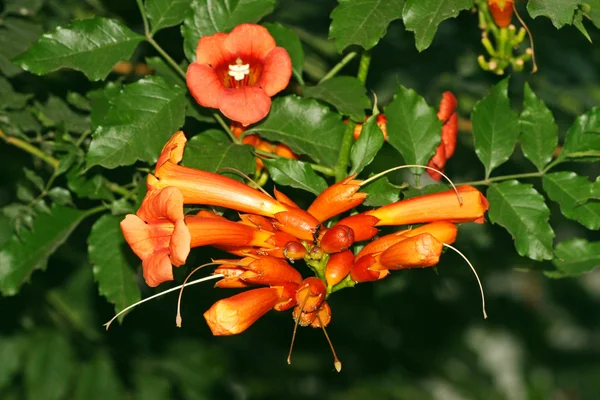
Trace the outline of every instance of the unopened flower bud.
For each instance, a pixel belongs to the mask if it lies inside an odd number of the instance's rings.
[[[342,281],[349,273],[354,263],[354,254],[349,250],[339,252],[331,255],[328,261],[325,272],[327,284],[330,287],[335,285]]]
[[[284,248],[283,253],[286,258],[290,260],[296,260],[303,259],[306,255],[306,248],[300,243],[296,241],[291,241],[286,244]]]
[[[329,229],[325,234],[320,242],[320,246],[325,252],[330,254],[339,252],[347,249],[355,242],[355,237],[353,229],[347,226],[338,224]]]

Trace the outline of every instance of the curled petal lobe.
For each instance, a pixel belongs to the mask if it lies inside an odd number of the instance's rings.
[[[232,335],[240,333],[244,331],[248,328],[257,320],[279,303],[282,290],[281,288],[258,288],[241,293],[228,298],[217,301],[204,315],[208,325],[214,335]]]
[[[168,142],[164,146],[158,159],[155,168],[158,169],[165,163],[169,161],[175,164],[179,163],[182,160],[185,146],[187,140],[183,131],[179,131],[172,135]]]
[[[228,52],[244,57],[245,56],[252,59],[263,60],[276,46],[276,42],[270,34],[267,29],[262,26],[255,24],[240,24],[233,29],[224,41],[224,46]]]
[[[244,126],[257,122],[266,117],[269,112],[271,105],[271,99],[267,96],[263,90],[257,87],[242,87],[234,89],[227,89],[223,91],[218,99],[218,107],[225,116],[231,119],[239,122]]]
[[[175,221],[183,219],[184,215],[183,210],[183,195],[176,187],[167,187],[161,190],[154,190],[148,191],[142,202],[142,204],[136,213],[136,215],[146,222],[161,220],[168,220],[174,223]]]
[[[275,47],[263,61],[263,70],[257,85],[262,88],[267,96],[272,96],[286,88],[290,80],[292,73],[292,65],[290,56],[284,48],[280,47]]]
[[[225,46],[225,40],[230,35],[220,32],[213,35],[200,37],[196,51],[196,63],[205,64],[211,67],[216,67],[222,64],[226,63],[235,58],[235,53],[230,52]]]
[[[155,287],[164,282],[173,280],[172,266],[167,249],[161,249],[154,252],[148,257],[143,260],[142,264],[144,280],[151,287]]]
[[[221,99],[227,90],[214,70],[207,65],[194,62],[189,65],[186,75],[186,81],[190,92],[198,104],[204,107],[213,108],[220,108]]]

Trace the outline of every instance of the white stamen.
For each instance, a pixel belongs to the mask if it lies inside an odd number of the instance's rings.
[[[242,64],[242,60],[239,58],[236,59],[236,64],[232,65],[229,65],[229,68],[228,75],[232,77],[237,81],[243,80],[246,75],[249,75],[250,71],[249,72],[250,66],[249,64]]]

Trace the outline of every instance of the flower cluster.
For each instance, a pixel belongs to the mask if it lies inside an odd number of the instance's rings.
[[[331,321],[331,310],[325,299],[335,291],[358,283],[382,279],[395,270],[432,266],[438,263],[443,248],[454,242],[457,232],[456,223],[472,221],[482,224],[488,204],[484,196],[472,186],[461,186],[457,190],[416,197],[345,217],[327,227],[328,221],[362,204],[368,195],[359,191],[364,182],[352,176],[330,186],[319,195],[305,211],[291,199],[275,189],[275,197],[227,177],[178,165],[182,158],[186,141],[182,131],[173,135],[164,148],[157,162],[154,174],[148,175],[146,195],[136,215],[127,215],[120,224],[126,241],[142,261],[144,277],[148,285],[155,286],[173,279],[172,267],[185,264],[190,248],[209,245],[233,254],[239,258],[217,260],[215,274],[222,278],[215,286],[223,288],[252,288],[244,292],[218,301],[203,315],[214,335],[230,335],[243,332],[269,310],[283,311],[293,308],[293,317],[301,326],[324,327]],[[240,212],[239,221],[232,221],[212,212],[203,210],[193,215],[185,215],[184,206],[189,204],[225,207]],[[401,230],[378,238],[379,227],[424,224],[418,228]],[[315,275],[306,278],[290,263],[302,259]],[[359,252],[352,251],[354,243],[369,241]]]
[[[439,170],[443,173],[447,160],[453,156],[456,145],[458,129],[458,116],[456,112],[457,105],[457,101],[455,97],[452,93],[447,91],[443,93],[438,113],[438,119],[442,121],[441,141],[440,145],[436,148],[436,152],[429,162],[428,166]],[[438,181],[442,178],[441,174],[428,168],[427,172],[431,178]]]

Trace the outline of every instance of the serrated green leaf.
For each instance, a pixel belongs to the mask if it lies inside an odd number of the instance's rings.
[[[549,272],[551,277],[557,277],[578,276],[584,273],[589,272],[600,266],[600,242],[588,242],[586,239],[576,238],[561,242],[557,245],[555,251],[556,257],[552,262],[558,270]]]
[[[30,48],[13,61],[27,71],[40,75],[63,68],[71,68],[81,71],[91,80],[101,80],[107,76],[118,61],[130,58],[137,45],[144,40],[143,36],[137,34],[117,21],[97,16],[91,19],[81,20],[74,20],[70,26],[64,28],[59,26],[53,31],[45,34]]]
[[[36,101],[35,105],[38,111],[37,117],[48,127],[60,127],[69,132],[82,133],[91,128],[90,118],[89,115],[80,114],[72,110],[64,100],[56,96],[50,96],[47,102],[42,104]]]
[[[310,97],[324,101],[332,105],[343,115],[349,116],[352,120],[362,123],[365,118],[365,109],[371,108],[371,102],[366,94],[366,90],[364,86],[357,78],[348,76],[337,76],[326,81],[316,86],[311,86],[304,87],[303,92],[304,96]]]
[[[12,381],[12,380],[22,367],[23,363],[23,358],[25,347],[25,343],[21,336],[0,336],[0,365],[3,365],[0,369],[0,392],[4,394],[4,390]]]
[[[12,17],[5,17],[0,25],[0,72],[7,77],[12,77],[22,72],[21,68],[10,61],[28,49],[31,44],[36,41],[42,33],[42,29],[40,25],[25,19]]]
[[[292,187],[310,192],[316,195],[318,195],[328,187],[327,183],[320,175],[316,174],[310,165],[306,163],[297,160],[284,158],[280,158],[272,160],[263,160],[264,163],[268,170],[271,177],[277,184]]]
[[[44,180],[32,170],[28,168],[23,169],[26,179],[29,181],[41,192],[44,188],[45,187]]]
[[[544,197],[529,184],[523,184],[515,180],[511,180],[490,186],[487,192],[487,198],[489,202],[489,217],[492,223],[503,226],[511,235],[515,241],[515,245],[519,255],[528,257],[535,260],[549,260],[553,258],[552,242],[555,235],[548,221],[550,212],[544,201]]]
[[[565,217],[576,221],[588,228],[594,230],[600,229],[600,202],[592,201],[588,201],[592,192],[593,184],[585,177],[579,176],[572,172],[558,172],[547,174],[543,177],[543,187],[550,199],[559,203],[561,211]]]
[[[551,112],[546,106],[543,101],[537,98],[535,94],[531,89],[527,82],[524,91],[524,109],[520,116],[521,144],[524,154],[536,167],[540,171],[551,161],[553,152],[558,144],[558,127]]]
[[[593,161],[600,157],[600,107],[595,107],[577,118],[567,132],[561,157],[574,158],[580,159],[583,161]]]
[[[100,165],[106,168],[114,168],[118,166],[132,164],[139,159],[151,163],[155,161],[168,138],[183,125],[185,117],[185,90],[179,87],[168,84],[164,79],[157,77],[148,77],[127,86],[122,90],[120,94],[112,99],[111,106],[102,123],[94,132],[88,153],[86,158],[87,166]]]
[[[117,399],[122,398],[121,386],[116,369],[110,357],[104,351],[100,351],[90,362],[79,368],[74,398],[80,400],[94,400]]]
[[[352,166],[350,174],[358,174],[367,166],[371,163],[383,145],[384,141],[384,137],[383,133],[377,124],[376,115],[373,115],[363,124],[360,136],[359,137],[352,146],[350,154],[350,159]]]
[[[119,312],[126,307],[140,300],[141,296],[137,285],[136,276],[131,267],[133,263],[139,264],[139,260],[130,252],[119,225],[122,217],[105,214],[95,223],[88,238],[88,254],[93,267],[94,278],[98,284],[99,293],[115,306],[115,312]],[[125,317],[121,315],[120,320]]]
[[[584,36],[591,44],[592,40],[583,23],[583,21],[584,13],[582,9],[578,8],[575,13],[573,19],[573,24]]]
[[[145,5],[147,15],[151,22],[152,32],[153,33],[163,28],[178,25],[183,22],[186,16],[190,11],[191,0],[146,0]]]
[[[283,47],[288,53],[292,62],[292,69],[294,75],[301,85],[305,85],[302,77],[302,73],[304,61],[304,51],[300,40],[297,33],[294,30],[279,23],[264,23],[263,25],[275,39],[277,46]]]
[[[250,146],[232,143],[223,131],[212,129],[201,133],[190,139],[187,143],[182,164],[189,167],[212,172],[217,172],[234,179],[244,181],[243,177],[231,171],[218,171],[223,168],[234,168],[246,174],[254,174],[256,167],[255,157]]]
[[[33,400],[41,399],[48,400],[58,400],[66,398],[76,366],[74,358],[73,350],[67,340],[67,336],[54,332],[37,332],[28,342],[27,357],[24,373],[24,381],[26,392],[26,399]]]
[[[32,231],[23,231],[20,238],[13,236],[9,242],[0,250],[0,292],[6,296],[11,296],[16,294],[23,283],[28,280],[35,269],[45,269],[47,260],[54,252],[68,237],[81,221],[87,216],[89,212],[61,206],[52,206],[50,214],[40,214],[35,221]]]
[[[188,14],[181,29],[182,35],[184,39],[184,51],[187,57],[190,61],[194,61],[196,49],[199,39],[204,36],[212,35],[218,32],[225,32],[230,30],[241,23],[250,22],[254,23],[259,21],[263,17],[273,11],[276,0],[239,0],[235,1],[227,0],[192,0],[191,6],[191,10]]]
[[[13,14],[18,15],[22,17],[30,17],[35,15],[42,6],[46,0],[4,0],[4,14]]]
[[[114,196],[108,188],[110,182],[107,178],[100,174],[84,174],[81,168],[72,168],[67,174],[67,187],[79,197],[97,200],[107,200],[109,201],[114,200]]]
[[[445,20],[451,18],[455,18],[461,11],[470,9],[473,5],[473,0],[430,0],[426,1],[420,0],[407,0],[404,8],[402,17],[407,30],[415,33],[416,48],[420,51],[427,49],[431,43],[437,30],[438,25]]]
[[[442,122],[438,119],[436,110],[428,105],[424,99],[418,94],[414,90],[399,86],[392,102],[387,105],[384,113],[387,118],[388,141],[394,148],[400,152],[406,164],[415,164],[426,165],[434,153],[441,140]],[[415,168],[411,171],[416,175],[420,175],[423,170]]]
[[[576,10],[581,0],[528,0],[527,9],[531,17],[535,18],[539,16],[544,16],[550,18],[554,26],[559,29],[566,24],[572,24],[575,10]]]
[[[91,105],[91,118],[92,126],[94,129],[101,125],[111,106],[111,102],[120,94],[122,89],[120,84],[115,82],[108,82],[105,87],[88,92],[86,96],[90,99]]]
[[[507,160],[513,152],[519,136],[519,115],[511,109],[507,91],[510,77],[503,80],[494,86],[489,95],[485,97],[475,105],[471,118],[473,125],[473,131],[476,154],[485,167],[486,180],[492,171]]]
[[[400,189],[389,182],[388,178],[384,176],[362,187],[360,191],[368,194],[368,196],[362,204],[363,206],[372,207],[378,207],[393,203],[399,200],[400,194]]]
[[[308,155],[316,162],[330,167],[334,166],[337,161],[343,135],[346,126],[342,121],[339,114],[332,112],[325,106],[312,99],[304,99],[294,95],[280,97],[274,100],[268,117],[260,123],[254,126],[245,133],[249,134],[256,133],[267,139],[288,145],[295,153]]]
[[[33,95],[29,94],[25,94],[19,93],[14,91],[9,81],[2,77],[0,77],[0,110],[8,109],[17,110],[22,109],[26,105],[28,101]]]
[[[70,190],[60,187],[54,187],[48,191],[47,195],[51,199],[53,203],[64,206],[73,204]]]
[[[329,39],[335,39],[336,47],[339,53],[347,47],[351,45],[358,45],[367,50],[375,46],[386,33],[389,23],[402,17],[402,11],[404,4],[404,0],[338,0],[338,5],[331,14],[332,21],[329,32]]]

